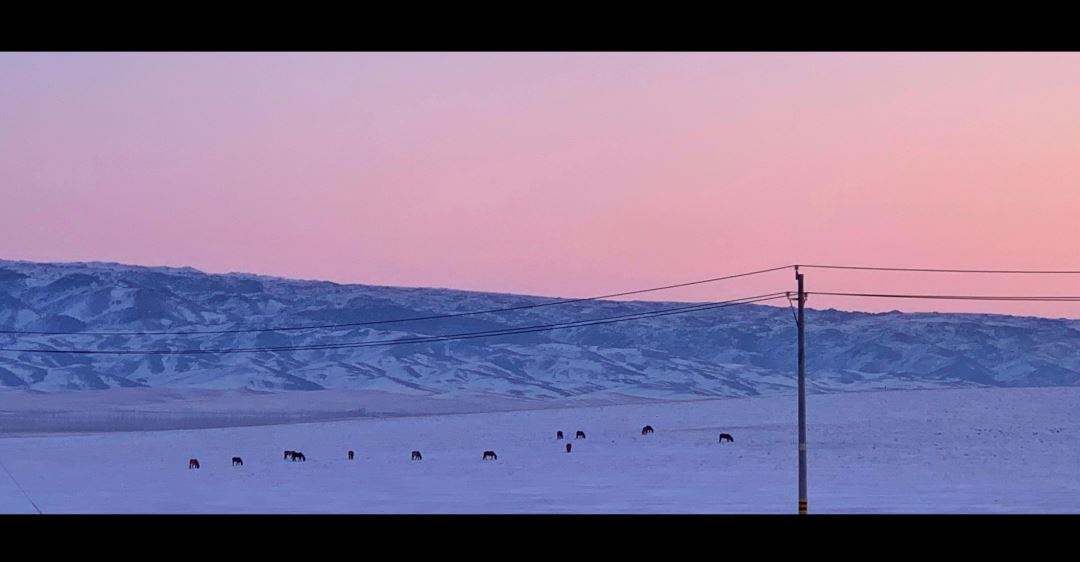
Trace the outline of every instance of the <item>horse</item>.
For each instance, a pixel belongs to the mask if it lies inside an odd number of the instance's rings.
[[[565,437],[564,436],[562,431],[557,431],[557,440],[561,440]]]
[[[200,467],[198,460],[194,458],[190,458],[192,459],[189,459],[189,464],[188,468],[191,469],[199,469]]]
[[[725,433],[721,433],[719,436],[719,442],[721,443],[725,441],[726,440],[730,442],[734,441],[732,436],[729,434]]]
[[[570,453],[572,448],[572,444],[570,443],[566,443],[566,453]]]
[[[295,454],[297,452],[290,450],[285,450],[284,453],[283,460],[288,460],[291,456]]]
[[[232,457],[232,466],[236,466],[238,465],[243,466],[243,462],[241,458],[242,457]]]
[[[655,432],[651,425],[647,425],[641,430],[641,434],[644,435]]]
[[[291,460],[294,461],[302,461],[306,462],[306,458],[304,454],[302,452],[294,451],[293,451],[291,455]]]
[[[483,460],[488,460],[489,458],[492,460],[497,460],[497,456],[495,452],[490,450],[483,452]]]
[[[584,432],[579,430],[579,431],[576,432],[575,439],[579,439],[579,438],[583,439],[586,438],[585,434]]]
[[[354,458],[354,451],[351,450],[347,452],[348,460],[353,460]]]
[[[419,461],[422,460],[422,456],[420,452],[421,451],[415,450],[411,452],[411,460],[415,461]]]

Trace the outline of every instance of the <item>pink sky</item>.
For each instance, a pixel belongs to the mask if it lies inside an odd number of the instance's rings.
[[[548,53],[191,53],[0,53],[0,258],[42,261],[112,261],[386,285],[429,286],[561,296],[587,296],[799,262],[927,267],[1080,269],[1080,53]],[[808,289],[1001,294],[1080,294],[1080,277],[971,277],[807,271]],[[1080,317],[1080,303],[976,303],[859,301],[821,296],[810,306],[870,310],[961,310]],[[794,288],[790,272],[655,295],[657,299],[708,300]]]

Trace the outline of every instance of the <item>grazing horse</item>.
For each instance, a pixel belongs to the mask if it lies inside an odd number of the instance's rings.
[[[416,461],[422,460],[422,456],[420,452],[421,451],[413,450],[411,454],[411,460]]]
[[[232,466],[236,466],[238,465],[243,466],[243,462],[241,458],[242,457],[232,457]]]
[[[584,432],[579,430],[579,431],[576,432],[575,439],[581,438],[582,439],[586,438],[585,434]]]
[[[198,460],[194,458],[190,458],[192,459],[189,459],[189,464],[188,468],[191,469],[199,469],[200,467]]]
[[[353,460],[354,458],[354,451],[350,450],[347,452],[348,460]]]
[[[572,444],[570,443],[566,443],[566,453],[570,453],[572,448]]]
[[[497,456],[495,452],[490,450],[483,452],[483,460],[487,460],[489,459],[493,460],[497,460]]]
[[[306,456],[301,452],[295,451],[291,451],[291,461],[302,461],[306,462]]]
[[[726,440],[730,442],[734,441],[732,436],[729,434],[725,433],[721,433],[719,436],[719,442],[721,443],[725,441]]]
[[[641,434],[644,435],[655,432],[651,425],[647,425],[641,430]]]
[[[557,438],[558,440],[562,440],[564,437],[563,432],[561,431],[557,431]]]
[[[285,452],[284,450],[284,455],[283,460],[287,460],[297,452],[290,450],[286,450]]]

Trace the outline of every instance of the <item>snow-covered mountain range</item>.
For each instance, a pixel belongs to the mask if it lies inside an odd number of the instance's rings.
[[[791,392],[795,381],[795,327],[791,310],[784,306],[748,305],[602,325],[516,335],[380,347],[192,355],[74,355],[0,351],[0,387],[52,391],[135,386],[283,390],[359,389],[428,394],[487,393],[530,398],[570,397],[603,393],[655,398],[753,395]],[[61,332],[237,329],[348,323],[427,316],[549,302],[551,298],[455,290],[351,285],[237,274],[211,275],[189,268],[142,267],[101,263],[32,263],[0,260],[0,330]],[[1051,386],[1080,384],[1080,321],[982,314],[868,313],[807,310],[808,380],[812,391],[979,386]],[[380,340],[490,330],[622,315],[680,306],[671,302],[589,301],[555,306],[427,321],[322,330],[192,335],[0,335],[1,348],[116,350],[273,347]]]

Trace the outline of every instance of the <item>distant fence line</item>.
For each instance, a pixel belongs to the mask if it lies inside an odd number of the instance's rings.
[[[127,410],[95,412],[40,411],[0,412],[0,434],[27,433],[107,432],[144,431],[271,425],[371,417],[364,408],[350,410],[282,413],[274,412],[160,412]]]

